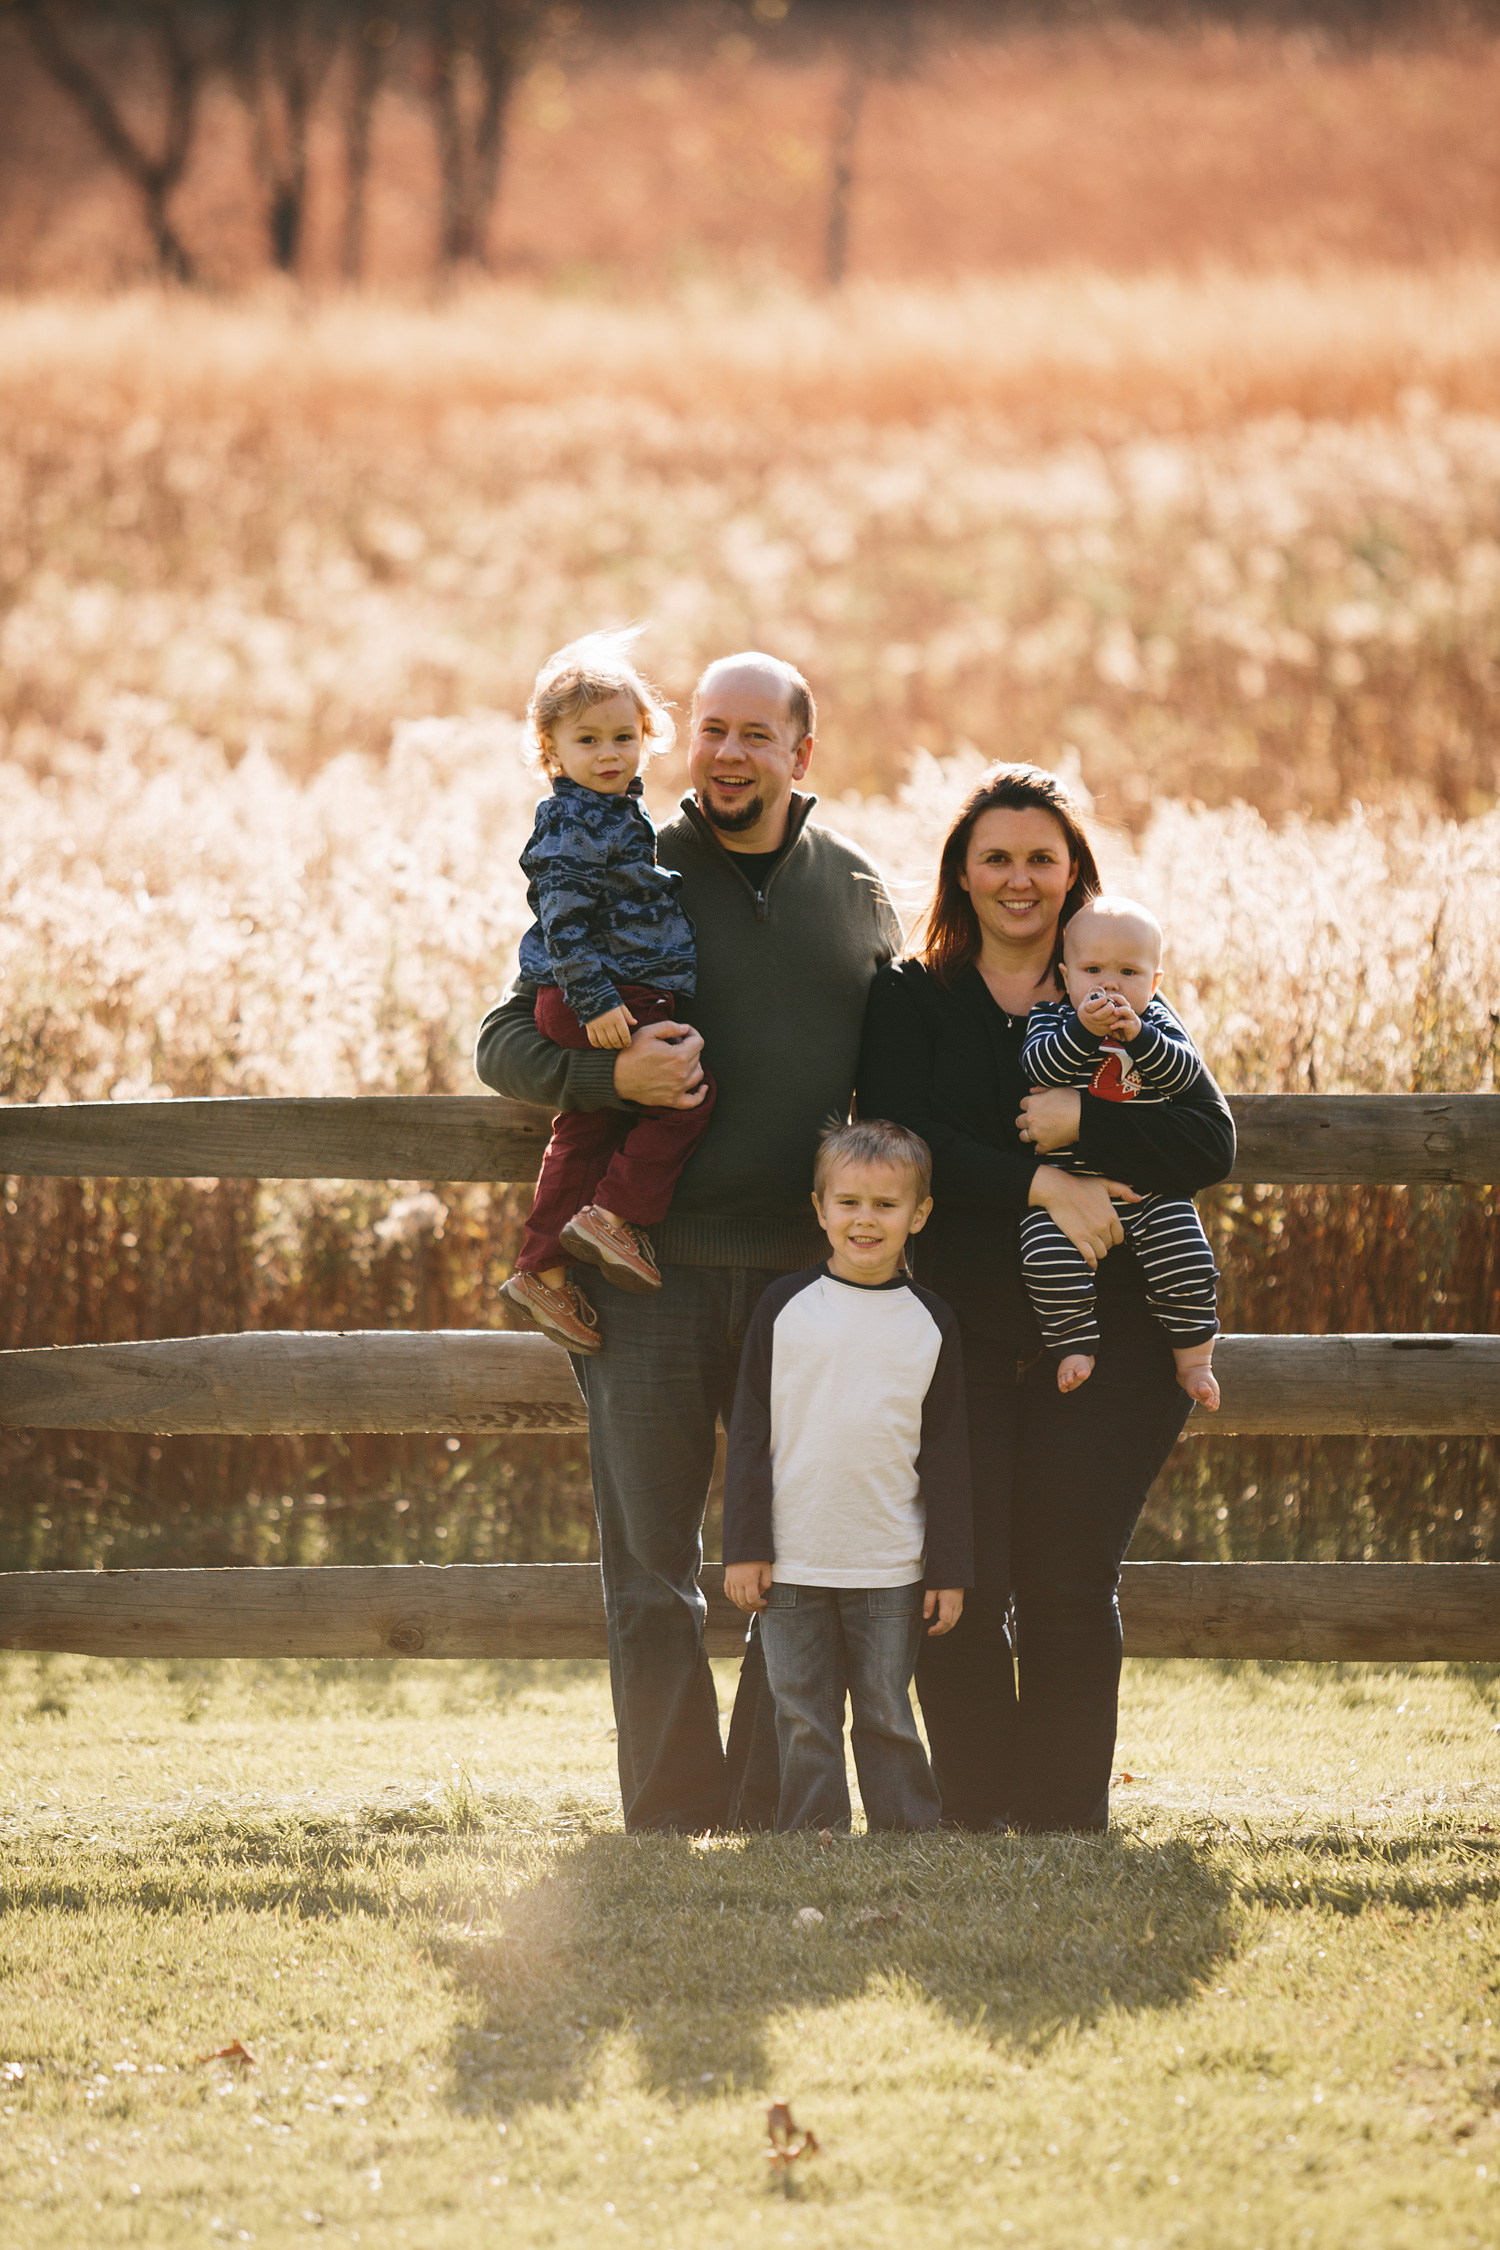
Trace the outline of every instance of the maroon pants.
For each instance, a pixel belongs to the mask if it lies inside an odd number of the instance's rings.
[[[563,1112],[554,1118],[516,1271],[533,1271],[569,1262],[560,1242],[561,1228],[585,1205],[595,1202],[630,1224],[649,1227],[666,1216],[680,1173],[709,1124],[715,1098],[714,1082],[708,1078],[705,1099],[695,1108]],[[553,986],[539,988],[534,1012],[538,1029],[554,1044],[579,1051],[589,1046],[586,1029]],[[640,1026],[674,1018],[673,996],[627,985],[620,996]]]

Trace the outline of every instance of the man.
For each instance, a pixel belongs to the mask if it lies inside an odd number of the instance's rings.
[[[809,820],[816,799],[797,790],[814,754],[815,711],[808,685],[793,665],[754,651],[710,664],[692,699],[688,795],[659,838],[658,864],[682,872],[681,902],[695,925],[699,980],[682,1022],[645,1026],[624,1051],[559,1049],[539,1035],[533,1019],[535,987],[519,980],[480,1026],[475,1067],[494,1091],[553,1110],[693,1106],[706,1055],[719,1089],[713,1121],[684,1170],[666,1220],[651,1231],[663,1287],[649,1296],[619,1293],[590,1270],[579,1274],[597,1313],[603,1350],[573,1361],[588,1407],[625,1826],[694,1833],[722,1825],[774,1825],[774,1736],[758,1643],[748,1651],[731,1731],[732,1789],[702,1637],[706,1607],[697,1582],[717,1419],[730,1419],[740,1347],[758,1294],[774,1276],[818,1262],[823,1248],[808,1201],[815,1150],[828,1119],[848,1114],[868,984],[900,944],[900,928],[876,869],[852,844]]]

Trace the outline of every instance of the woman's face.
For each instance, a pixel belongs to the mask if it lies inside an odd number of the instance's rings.
[[[1045,938],[1050,944],[1064,900],[1078,872],[1061,825],[1049,812],[1039,809],[992,808],[981,815],[970,833],[967,855],[960,882],[969,894],[986,944],[1034,947]]]

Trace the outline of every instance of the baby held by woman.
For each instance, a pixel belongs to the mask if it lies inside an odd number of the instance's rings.
[[[1182,1096],[1204,1069],[1187,1032],[1156,994],[1161,982],[1163,931],[1147,909],[1122,897],[1099,896],[1080,907],[1064,929],[1061,974],[1068,999],[1032,1008],[1021,1061],[1034,1086],[1085,1090],[1108,1101],[1166,1102]],[[1196,1211],[1187,1199],[1147,1194],[1135,1203],[1117,1203],[1118,1218],[1146,1279],[1148,1308],[1168,1334],[1181,1387],[1206,1409],[1217,1410],[1221,1394],[1210,1363],[1217,1329],[1214,1258]],[[1067,1393],[1089,1380],[1099,1339],[1093,1275],[1086,1261],[1045,1210],[1031,1209],[1021,1221],[1023,1274],[1046,1346],[1057,1362],[1058,1388]],[[1073,1150],[1050,1153],[1046,1162],[1082,1172]]]

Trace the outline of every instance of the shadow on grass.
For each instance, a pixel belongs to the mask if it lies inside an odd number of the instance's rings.
[[[1419,1831],[1395,1836],[1343,1827],[1283,1832],[1263,1843],[1249,1831],[1250,1850],[1243,1857],[1235,1888],[1245,1900],[1278,1910],[1328,1909],[1352,1916],[1374,1909],[1400,1908],[1415,1913],[1495,1903],[1500,1897],[1500,1837],[1457,1816],[1449,1823],[1430,1822]]]
[[[1228,1945],[1237,1908],[1429,1911],[1500,1902],[1500,1834],[1458,1812],[1398,1835],[1344,1825],[1258,1832],[1248,1823],[1205,1822],[1167,1839],[1118,1828],[1106,1838],[855,1838],[820,1851],[810,1838],[749,1838],[703,1850],[681,1839],[622,1836],[599,1801],[562,1794],[542,1811],[526,1793],[508,1801],[458,1775],[414,1798],[358,1803],[342,1813],[297,1806],[209,1806],[152,1818],[121,1833],[88,1836],[59,1808],[54,1826],[10,1833],[0,1865],[0,1912],[41,1908],[83,1913],[106,1901],[153,1913],[232,1910],[330,1920],[354,1913],[466,1933],[428,1946],[464,1990],[511,2014],[531,2008],[534,1978],[610,1996],[611,2021],[640,2023],[643,2011],[714,2007],[718,1993],[766,2007],[849,1995],[868,1971],[897,1973],[947,2008],[985,2015],[1022,2043],[1112,2005],[1175,2005]],[[794,1925],[806,1905],[824,1917],[809,1929]],[[541,1864],[541,1877],[509,1890],[509,1880]],[[582,2011],[597,2030],[603,2001]]]
[[[820,1851],[810,1838],[759,1839],[702,1851],[684,1840],[596,1835],[569,1851],[542,1880],[503,1901],[503,1934],[435,1937],[432,1954],[456,1981],[462,2013],[451,2059],[470,2099],[502,2115],[521,2105],[570,2099],[584,2089],[611,2034],[630,2032],[649,2083],[681,2100],[767,2080],[766,2027],[780,2014],[850,2001],[880,1983],[897,1985],[987,2038],[1014,2048],[1034,2048],[1107,2008],[1162,2009],[1183,2005],[1233,1943],[1238,1919],[1232,1870],[1193,1843],[1105,1839],[860,1838]],[[823,1920],[803,1927],[795,1916],[812,1906]]]

